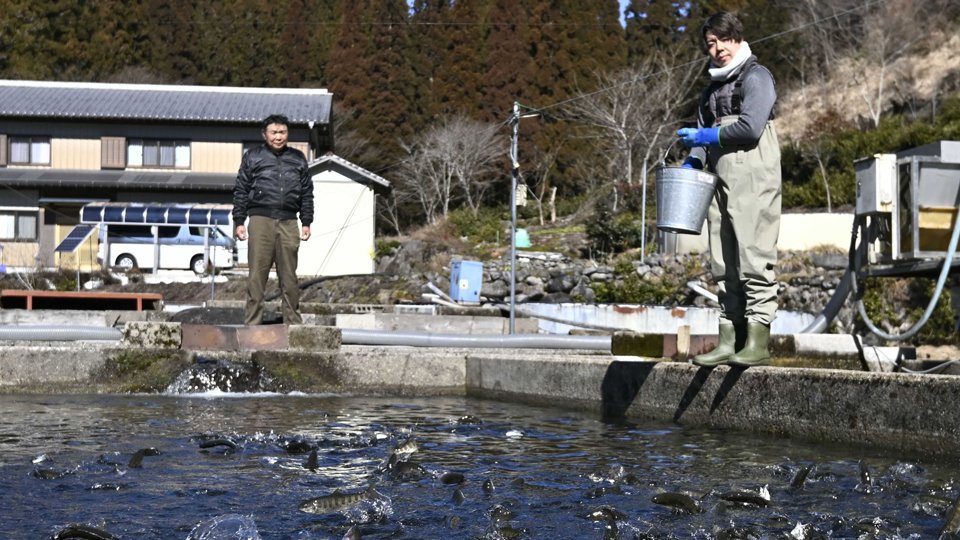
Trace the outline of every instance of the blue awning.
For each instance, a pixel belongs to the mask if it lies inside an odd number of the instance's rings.
[[[201,203],[190,204],[180,203],[134,203],[112,202],[97,202],[84,205],[80,212],[80,222],[87,224],[115,224],[182,225],[207,226],[230,225],[231,221],[232,205]]]

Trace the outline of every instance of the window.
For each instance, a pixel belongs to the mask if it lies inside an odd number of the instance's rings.
[[[127,166],[132,167],[155,168],[190,168],[190,144],[186,141],[139,139],[129,139],[127,147]]]
[[[9,153],[9,163],[15,165],[50,165],[50,139],[46,137],[32,137],[10,136],[9,141],[10,150]]]
[[[0,240],[13,241],[37,241],[38,212],[34,211],[18,211],[0,210]]]

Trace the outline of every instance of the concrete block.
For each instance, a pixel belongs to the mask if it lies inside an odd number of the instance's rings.
[[[295,325],[289,327],[288,332],[289,348],[294,350],[315,351],[335,351],[340,349],[341,345],[341,330],[337,327],[305,325]]]
[[[92,373],[101,368],[104,362],[104,348],[75,342],[68,348],[61,346],[33,346],[29,345],[0,347],[0,389],[4,392],[15,391],[32,386],[34,392],[39,388],[51,388],[53,392],[58,385],[74,383],[88,383]]]
[[[177,349],[181,347],[182,342],[181,323],[133,321],[125,323],[121,329],[123,337],[122,345],[126,347],[146,348]]]
[[[263,368],[265,372],[277,385],[280,391],[333,392],[360,392],[381,395],[464,395],[464,362],[462,354],[452,357],[449,350],[425,350],[411,347],[361,348],[347,346],[339,352],[273,351],[257,351],[251,354],[251,360]]]
[[[656,359],[664,357],[664,335],[660,334],[643,334],[630,331],[613,333],[611,344],[611,352],[615,355],[622,355]]]

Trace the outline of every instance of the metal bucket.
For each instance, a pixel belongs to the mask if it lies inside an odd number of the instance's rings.
[[[696,235],[700,234],[718,181],[717,174],[690,168],[672,167],[661,167],[656,170],[657,228],[663,231]]]

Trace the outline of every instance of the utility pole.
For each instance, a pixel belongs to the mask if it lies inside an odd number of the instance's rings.
[[[510,152],[511,162],[511,191],[510,195],[511,217],[510,250],[510,292],[509,315],[509,335],[515,334],[515,310],[516,288],[516,230],[517,226],[516,193],[519,177],[518,142],[520,117],[519,110],[519,103],[515,101],[513,105],[513,112],[510,118],[512,129],[511,148]]]

